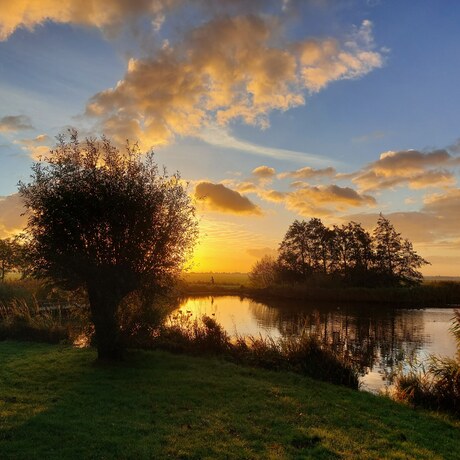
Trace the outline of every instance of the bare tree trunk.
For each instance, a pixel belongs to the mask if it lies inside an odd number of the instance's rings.
[[[117,312],[119,304],[121,300],[118,295],[114,294],[113,290],[98,287],[88,286],[88,293],[92,318],[95,327],[98,356],[98,360],[108,362],[121,360],[123,356],[123,347],[120,338],[120,328],[118,322]]]

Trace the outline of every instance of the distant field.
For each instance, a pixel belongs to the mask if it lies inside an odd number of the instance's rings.
[[[460,276],[425,276],[424,278],[424,282],[428,282],[429,283],[434,282],[443,281],[460,282]]]
[[[247,273],[214,273],[184,273],[181,278],[186,282],[192,284],[212,284],[212,277],[214,280],[214,284],[219,285],[240,285],[249,286],[249,278]]]

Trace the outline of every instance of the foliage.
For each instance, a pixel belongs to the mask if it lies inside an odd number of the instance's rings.
[[[81,143],[76,132],[71,130],[69,141],[64,136],[58,137],[58,144],[44,164],[40,162],[33,164],[30,184],[20,184],[19,191],[28,210],[28,226],[30,255],[36,275],[52,279],[61,286],[71,289],[84,287],[88,294],[92,317],[96,330],[99,359],[118,359],[122,351],[117,313],[122,300],[131,292],[148,288],[157,292],[168,287],[186,262],[197,236],[197,223],[191,201],[179,176],[160,173],[152,153],[142,157],[136,146],[127,145],[126,151],[120,151],[107,139],[88,139]]]
[[[410,286],[420,284],[422,276],[418,269],[428,262],[416,253],[410,241],[401,237],[387,219],[381,215],[372,236],[359,223],[351,222],[340,227],[327,228],[319,218],[312,218],[308,222],[296,220],[292,223],[280,245],[277,263],[271,265],[275,271],[271,278],[289,282],[307,282],[314,285],[328,285],[332,284],[351,286]]]
[[[20,244],[20,238],[19,237],[13,238],[0,239],[0,282],[5,282],[5,278],[8,273],[13,272],[18,272],[24,269],[24,248],[22,244]]]
[[[254,264],[249,275],[249,279],[252,285],[259,288],[265,288],[271,286],[277,282],[279,277],[279,269],[277,261],[273,257],[265,256]]]
[[[397,233],[394,227],[389,220],[380,214],[374,234],[375,258],[375,264],[376,270],[384,284],[389,285],[407,284],[408,285],[419,284],[423,278],[421,273],[418,270],[421,266],[429,263],[417,254],[413,249],[412,243],[406,239],[402,239],[401,235]]]
[[[135,458],[140,460],[153,458],[272,459],[306,458],[323,459],[337,458],[366,460],[379,458],[456,459],[460,448],[459,422],[444,416],[411,410],[388,399],[323,383],[288,372],[277,373],[241,366],[214,358],[200,358],[155,351],[132,351],[128,362],[110,366],[90,366],[96,355],[93,350],[30,343],[2,342],[0,346],[0,420],[0,450],[2,458],[29,459]]]

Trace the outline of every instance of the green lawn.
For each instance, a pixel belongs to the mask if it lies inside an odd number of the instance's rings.
[[[29,343],[1,342],[0,350],[0,458],[43,459],[132,458],[259,459],[308,458],[322,459],[333,458],[373,459],[392,458],[458,458],[460,450],[460,423],[447,417],[409,409],[384,398],[315,381],[296,375],[246,368],[216,359],[172,355],[165,352],[131,352],[124,363],[109,368],[94,365],[95,354],[93,350]]]

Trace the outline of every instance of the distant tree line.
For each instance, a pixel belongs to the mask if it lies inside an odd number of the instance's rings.
[[[251,272],[250,277],[255,286],[264,287],[278,283],[311,283],[317,285],[341,284],[348,286],[407,286],[419,284],[424,279],[419,269],[428,262],[416,253],[411,242],[401,236],[387,218],[381,215],[372,234],[365,230],[361,224],[353,221],[341,226],[326,227],[319,218],[313,218],[308,221],[294,220],[279,247],[277,259],[266,256],[256,263]]]

